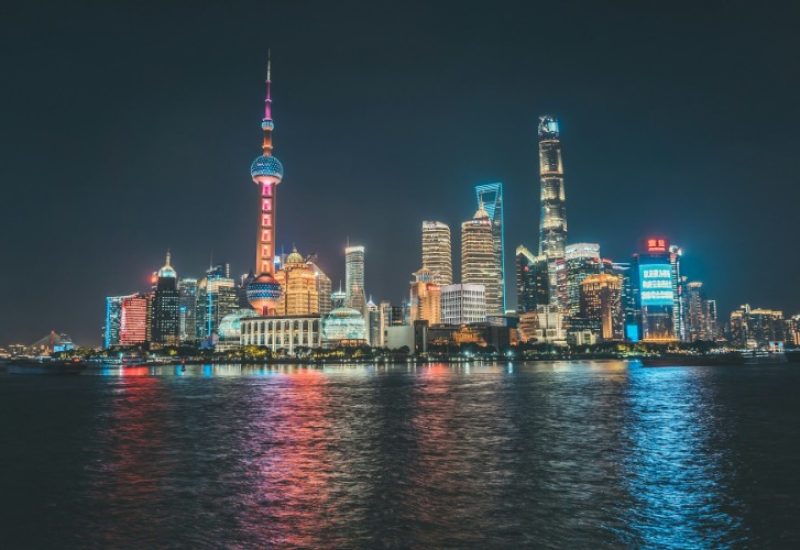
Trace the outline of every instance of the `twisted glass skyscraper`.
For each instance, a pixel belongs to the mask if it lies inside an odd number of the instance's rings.
[[[541,193],[540,197],[541,207],[539,254],[547,257],[549,261],[564,258],[567,232],[563,167],[558,119],[549,115],[542,115],[538,126],[539,146],[540,176]]]
[[[500,182],[475,186],[478,207],[486,211],[492,224],[493,247],[499,269],[498,277],[500,308],[499,314],[503,314],[506,308],[504,241],[503,189],[504,185]],[[487,289],[487,304],[491,302]]]

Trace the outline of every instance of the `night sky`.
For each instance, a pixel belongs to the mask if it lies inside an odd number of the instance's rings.
[[[796,3],[710,2],[576,2],[286,2],[160,2],[22,3],[0,7],[1,224],[0,343],[31,342],[52,329],[69,333],[80,344],[99,344],[105,296],[146,290],[148,275],[162,265],[168,247],[179,275],[201,277],[210,260],[229,262],[237,275],[252,268],[255,251],[257,188],[250,182],[249,165],[260,150],[266,48],[272,48],[275,152],[287,171],[278,191],[278,243],[320,256],[320,264],[337,285],[344,273],[345,240],[367,246],[366,291],[376,299],[401,300],[420,261],[420,221],[433,218],[450,224],[458,252],[460,223],[475,212],[474,184],[501,180],[505,184],[507,285],[514,289],[513,252],[517,244],[538,248],[538,169],[536,127],[538,114],[553,113],[561,120],[570,242],[600,242],[603,256],[626,262],[646,234],[661,233],[684,248],[683,271],[719,300],[721,317],[741,303],[800,312],[798,229],[800,182],[800,43]]]

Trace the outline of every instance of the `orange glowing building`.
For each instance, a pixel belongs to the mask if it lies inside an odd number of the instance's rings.
[[[319,314],[319,305],[318,278],[313,265],[306,262],[295,248],[292,253],[287,256],[285,264],[275,275],[275,280],[282,286],[282,292],[276,313],[283,316],[306,316]]]

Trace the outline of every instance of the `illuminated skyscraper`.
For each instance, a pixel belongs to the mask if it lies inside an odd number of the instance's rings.
[[[281,162],[273,156],[272,133],[274,126],[271,113],[271,61],[268,59],[266,85],[265,110],[261,125],[263,133],[262,148],[262,155],[256,158],[251,166],[252,181],[260,187],[260,207],[257,240],[256,269],[257,276],[248,285],[247,296],[252,307],[261,315],[269,315],[274,314],[281,296],[281,287],[274,277],[275,263],[275,232],[277,187],[282,180],[284,172]]]
[[[146,295],[140,294],[123,297],[121,304],[120,329],[120,344],[124,346],[142,344],[146,342],[148,330],[148,317],[149,299]]]
[[[178,283],[178,290],[180,299],[179,328],[179,337],[182,342],[197,340],[197,325],[196,318],[198,281],[194,278],[181,278]]]
[[[426,268],[422,268],[413,274],[415,279],[410,284],[410,308],[411,312],[410,319],[412,323],[419,320],[426,320],[432,325],[441,323],[441,286],[434,282],[434,277],[431,271]]]
[[[155,291],[153,295],[151,336],[154,343],[174,345],[178,343],[179,337],[180,309],[180,299],[177,286],[177,274],[170,262],[172,256],[167,252],[165,265],[158,271]]]
[[[451,285],[453,280],[452,263],[451,234],[449,226],[441,222],[435,221],[422,221],[422,266],[428,269],[433,274],[434,282],[440,285]]]
[[[485,290],[486,315],[504,315],[500,283],[500,267],[494,244],[493,224],[485,208],[479,207],[472,219],[462,223],[461,242],[461,271],[462,283],[483,285]]]
[[[564,312],[568,317],[575,318],[580,314],[581,284],[588,276],[599,274],[602,266],[599,251],[599,244],[593,243],[577,243],[565,246],[565,282],[566,286],[564,290],[565,304]]]
[[[673,256],[666,239],[656,237],[647,239],[645,252],[635,255],[635,270],[634,274],[637,278],[638,298],[638,306],[640,310],[641,336],[644,342],[675,342],[678,338],[675,322],[676,294],[677,285],[673,263]]]
[[[320,315],[327,315],[332,309],[332,284],[331,280],[321,269],[316,263],[314,259],[310,259],[307,263],[312,269],[316,279],[316,286],[319,303],[318,309]]]
[[[492,223],[492,228],[494,251],[497,257],[496,261],[499,268],[499,285],[500,299],[502,304],[501,309],[501,313],[505,312],[506,306],[505,269],[504,242],[504,219],[503,196],[503,184],[500,182],[481,185],[477,185],[475,188],[478,207],[483,207],[487,213]]]
[[[517,297],[518,301],[517,310],[521,313],[536,311],[537,306],[544,306],[549,304],[549,281],[547,261],[545,256],[535,256],[526,246],[520,245],[516,250],[517,288]]]
[[[558,122],[552,115],[542,115],[538,126],[541,196],[540,232],[539,255],[546,255],[550,260],[564,257],[567,234],[567,226],[565,202],[564,176],[559,126]]]
[[[347,246],[345,249],[346,273],[346,281],[347,307],[354,309],[364,314],[366,305],[365,286],[365,246]]]
[[[276,273],[275,278],[280,284],[283,290],[277,310],[277,315],[288,316],[309,316],[319,314],[319,297],[317,287],[317,277],[311,264],[308,264],[295,248],[287,257],[284,266]]]
[[[622,282],[622,277],[605,273],[588,275],[580,283],[580,317],[587,321],[592,330],[598,334],[603,341],[623,340]]]
[[[230,277],[230,270],[228,264],[221,264],[207,269],[207,275],[198,284],[197,311],[197,321],[199,325],[199,338],[206,338],[217,331],[222,319],[227,315],[238,311],[239,303],[235,280]]]
[[[125,296],[106,297],[105,316],[103,343],[103,348],[107,349],[113,346],[120,344],[120,328],[122,309],[122,302]]]

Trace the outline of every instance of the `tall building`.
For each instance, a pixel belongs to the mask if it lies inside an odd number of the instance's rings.
[[[308,264],[295,248],[287,257],[283,267],[275,274],[275,278],[280,284],[282,288],[282,294],[275,313],[284,316],[310,316],[319,314],[318,278],[311,264]]]
[[[271,60],[268,59],[266,85],[265,110],[261,125],[263,134],[262,147],[262,154],[254,160],[251,166],[251,175],[253,182],[259,186],[260,191],[257,242],[255,278],[249,284],[246,293],[251,306],[261,315],[274,315],[281,296],[281,287],[274,277],[275,267],[276,209],[277,187],[282,181],[284,170],[280,161],[273,155],[272,132],[274,128],[271,112],[272,103],[271,94]]]
[[[311,268],[314,274],[316,281],[316,289],[319,303],[318,310],[320,315],[327,315],[332,309],[332,281],[315,262],[315,259],[309,259],[307,263]]]
[[[440,285],[448,285],[453,283],[452,261],[451,234],[449,226],[441,222],[435,221],[422,221],[422,267],[426,268],[433,274],[434,282]]]
[[[517,310],[521,313],[535,311],[537,306],[549,304],[549,281],[547,260],[545,256],[535,256],[526,246],[520,245],[516,250],[517,290],[517,297],[518,301]]]
[[[622,282],[622,277],[605,273],[590,275],[581,280],[580,293],[580,316],[589,322],[591,329],[596,332],[603,341],[623,340]]]
[[[382,341],[381,332],[381,319],[379,307],[375,304],[371,298],[367,303],[367,315],[368,337],[368,344],[373,347],[379,347]]]
[[[178,289],[180,305],[179,314],[179,338],[181,342],[189,342],[194,341],[198,338],[197,331],[197,298],[198,282],[196,278],[181,278],[178,283]]]
[[[484,286],[480,284],[463,283],[444,286],[441,290],[442,323],[456,325],[486,322],[487,311]]]
[[[347,306],[363,313],[366,305],[365,282],[365,246],[347,246],[345,249]]]
[[[659,237],[647,238],[645,251],[634,256],[636,268],[638,295],[638,308],[640,312],[641,337],[644,342],[673,342],[678,340],[675,310],[676,306],[677,282],[675,278],[676,271],[673,265],[673,256],[669,249],[667,240]]]
[[[599,252],[599,244],[593,243],[578,243],[565,246],[565,279],[566,287],[564,292],[565,304],[564,313],[570,318],[575,318],[580,314],[581,306],[581,284],[588,276],[600,274],[602,270],[602,265]]]
[[[415,280],[410,283],[410,305],[411,313],[410,318],[412,325],[414,321],[423,320],[429,321],[429,325],[441,323],[441,286],[434,282],[434,276],[431,271],[424,267],[413,274]]]
[[[105,317],[103,339],[103,348],[107,349],[120,344],[120,328],[122,309],[122,302],[125,296],[117,296],[113,297],[106,297],[105,304]]]
[[[707,306],[702,282],[696,281],[692,281],[685,284],[686,292],[686,309],[687,335],[689,341],[707,341],[713,339],[713,335],[709,334],[709,324],[707,318]]]
[[[198,338],[207,338],[217,331],[222,320],[225,316],[236,312],[239,308],[239,303],[235,280],[230,277],[230,270],[228,264],[221,264],[208,269],[205,277],[198,284],[198,291],[196,317],[197,323],[201,323]]]
[[[637,305],[638,291],[634,284],[635,280],[634,274],[630,263],[608,262],[604,264],[604,272],[615,275],[620,276],[622,285],[621,294],[621,304],[623,320],[623,328],[625,340],[632,342],[637,342],[640,338],[640,311]]]
[[[461,273],[462,283],[483,285],[485,291],[486,315],[504,315],[500,284],[500,267],[494,245],[493,224],[487,212],[483,207],[479,207],[472,219],[462,223],[461,242]]]
[[[687,322],[686,318],[687,314],[685,287],[687,281],[686,277],[682,276],[680,268],[680,260],[682,255],[682,251],[680,247],[673,245],[669,247],[671,270],[672,268],[672,280],[674,301],[673,312],[673,321],[676,338],[681,341],[689,341],[687,329]]]
[[[538,126],[539,148],[540,178],[540,200],[541,204],[539,254],[547,256],[550,260],[564,257],[567,234],[567,225],[565,203],[564,175],[560,137],[559,124],[556,118],[550,115],[542,115]]]
[[[773,348],[786,340],[786,325],[782,311],[759,308],[752,308],[746,303],[730,314],[730,339],[736,345],[749,348]]]
[[[385,347],[386,343],[386,330],[392,323],[392,307],[390,302],[386,301],[381,301],[379,305],[379,341],[377,345],[380,347]]]
[[[154,343],[173,345],[177,344],[179,340],[180,316],[180,298],[177,286],[177,273],[171,265],[171,254],[167,252],[165,265],[157,273],[156,287],[153,294],[151,338]]]
[[[119,341],[120,345],[126,346],[143,344],[147,341],[149,300],[148,296],[141,294],[134,294],[134,295],[123,297],[121,303]]]
[[[496,262],[499,267],[499,288],[501,304],[501,315],[506,311],[505,265],[504,244],[504,219],[503,196],[503,186],[501,182],[496,182],[488,184],[478,185],[475,188],[478,207],[483,207],[487,213],[492,224],[492,229],[494,249],[496,257]]]

